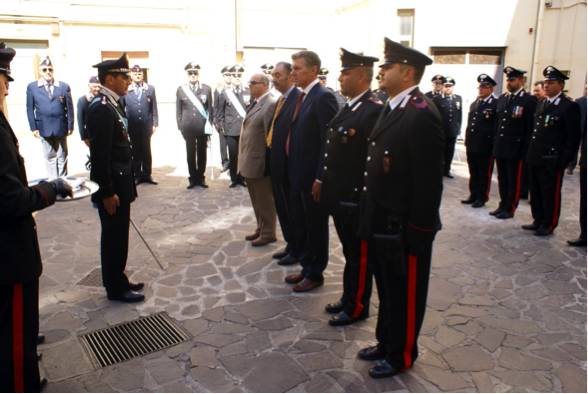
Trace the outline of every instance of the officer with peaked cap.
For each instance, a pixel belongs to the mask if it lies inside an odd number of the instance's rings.
[[[57,195],[73,196],[71,186],[59,179],[43,182],[29,188],[25,169],[24,160],[20,154],[18,141],[2,110],[8,91],[9,82],[15,81],[11,75],[10,64],[16,53],[14,49],[6,47],[4,43],[0,41],[0,235],[3,245],[0,260],[0,342],[0,392],[40,392],[48,382],[45,378],[41,379],[38,366],[37,349],[39,322],[39,280],[42,268],[35,221],[32,214],[54,203]]]
[[[380,302],[376,334],[378,344],[361,350],[357,356],[366,360],[384,360],[369,370],[370,377],[379,378],[393,376],[411,367],[418,356],[418,337],[425,313],[433,242],[436,233],[441,227],[439,211],[443,187],[443,174],[444,138],[440,116],[434,104],[420,92],[418,87],[426,66],[432,64],[432,60],[422,53],[385,38],[384,62],[380,66],[380,86],[390,98],[377,120],[370,137],[364,175],[364,182],[359,231],[359,236],[368,243],[368,260],[372,265]]]
[[[249,87],[242,87],[242,79],[244,68],[239,65],[235,65],[230,69],[232,76],[232,85],[230,89],[225,89],[219,97],[218,112],[219,125],[222,131],[226,135],[229,154],[229,172],[231,180],[229,187],[233,188],[239,185],[246,186],[245,179],[237,172],[238,166],[239,140],[242,123],[250,103],[250,96]]]
[[[191,189],[198,185],[203,188],[209,188],[205,181],[205,174],[207,159],[207,145],[211,132],[214,113],[213,113],[212,90],[209,86],[200,82],[199,77],[200,66],[194,62],[190,62],[184,67],[188,77],[188,83],[177,88],[176,96],[176,116],[178,128],[181,132],[186,144],[187,159],[189,172],[189,184],[186,188]]]
[[[506,76],[506,85],[508,92],[501,95],[498,99],[493,150],[492,154],[495,159],[498,179],[498,185],[500,200],[498,208],[488,213],[500,219],[508,219],[513,218],[516,211],[521,193],[521,185],[524,173],[525,159],[533,128],[533,116],[538,101],[535,97],[524,90],[524,75],[526,71],[507,66],[503,71]]]
[[[454,155],[457,138],[461,131],[463,113],[462,108],[462,99],[460,95],[453,94],[453,90],[456,83],[455,79],[447,76],[443,85],[443,92],[433,97],[432,101],[437,107],[442,118],[445,137],[444,172],[444,176],[451,179],[455,178],[451,173],[451,165]]]
[[[126,302],[138,302],[144,300],[144,295],[136,292],[144,287],[143,283],[131,283],[125,273],[128,255],[129,230],[131,215],[131,203],[137,198],[131,148],[128,135],[128,121],[120,100],[121,96],[126,95],[131,81],[127,54],[125,52],[119,59],[107,60],[92,66],[98,70],[98,78],[101,84],[100,92],[95,96],[88,109],[86,119],[86,127],[90,142],[91,169],[90,178],[100,186],[99,190],[92,195],[92,202],[97,205],[102,229],[100,245],[101,255],[102,278],[108,299]]]
[[[269,91],[272,96],[277,99],[281,96],[281,93],[277,90],[275,88],[271,78],[272,72],[274,68],[274,65],[270,63],[265,63],[260,67],[262,72],[270,79]]]
[[[94,96],[98,94],[100,90],[100,83],[97,76],[93,76],[89,79],[88,86],[89,91],[78,99],[77,105],[77,109],[76,113],[78,126],[81,139],[89,148],[90,144],[86,128],[86,113],[90,103],[93,100]]]
[[[231,66],[227,64],[221,71],[222,76],[223,80],[223,84],[215,89],[213,97],[214,98],[213,102],[214,125],[219,135],[220,148],[220,152],[222,167],[221,172],[225,172],[229,170],[229,164],[227,144],[227,140],[218,123],[219,112],[218,106],[223,89],[224,90],[231,87],[232,82],[232,78],[230,70]]]
[[[546,96],[537,106],[534,116],[534,127],[526,158],[527,162],[530,166],[530,194],[533,223],[523,226],[523,229],[534,231],[534,235],[541,236],[552,234],[558,224],[561,207],[561,191],[563,180],[563,173],[578,148],[581,135],[581,119],[580,106],[570,97],[563,94],[565,81],[569,78],[554,66],[548,66],[543,71]]]
[[[478,99],[473,102],[470,106],[466,131],[465,136],[465,143],[467,160],[470,176],[468,185],[469,187],[469,197],[461,202],[463,204],[471,204],[472,207],[477,208],[483,207],[488,200],[494,163],[492,156],[492,148],[494,133],[494,124],[496,115],[497,101],[492,94],[497,83],[488,74],[482,74],[477,77],[478,85]]]
[[[321,205],[332,217],[340,240],[345,258],[345,267],[343,275],[343,293],[339,301],[325,306],[327,312],[337,314],[329,320],[329,324],[336,326],[346,325],[368,318],[372,286],[372,268],[367,262],[367,243],[357,236],[359,216],[359,203],[363,184],[365,159],[367,155],[368,140],[383,105],[373,99],[373,93],[370,87],[374,75],[373,64],[380,59],[374,57],[358,55],[341,48],[340,57],[342,65],[339,81],[343,95],[349,97],[348,101],[327,126],[327,136],[322,180]]]
[[[438,75],[433,76],[431,80],[433,89],[425,94],[429,99],[433,99],[433,97],[437,96],[442,94],[443,88],[444,83],[446,82],[446,78],[440,74],[436,74]]]

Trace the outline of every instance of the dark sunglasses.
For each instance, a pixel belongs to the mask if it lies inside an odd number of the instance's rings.
[[[199,74],[198,71],[190,71],[189,70],[188,75],[197,75]]]
[[[243,76],[242,75],[241,73],[232,73],[232,76],[235,77],[239,78]]]
[[[231,73],[223,73],[223,76],[231,76]]]
[[[53,70],[54,69],[50,67],[48,68],[44,68],[40,69],[43,71],[41,72],[45,72],[49,71],[52,72]]]
[[[264,84],[261,82],[253,81],[249,81],[248,83],[249,85]]]

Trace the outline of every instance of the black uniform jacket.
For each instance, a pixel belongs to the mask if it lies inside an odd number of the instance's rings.
[[[581,155],[579,165],[581,167],[586,168],[587,163],[586,154],[586,145],[587,123],[587,97],[583,96],[575,101],[579,104],[582,117],[581,124],[581,131],[582,135],[581,140]]]
[[[218,106],[222,92],[222,91],[227,87],[223,85],[214,89],[213,100],[213,123],[216,129],[220,132],[220,129],[218,123]]]
[[[128,203],[134,201],[137,196],[132,161],[132,155],[126,126],[121,118],[125,118],[124,109],[102,88],[100,93],[96,96],[88,109],[86,120],[86,126],[90,142],[91,168],[90,178],[98,184],[100,189],[92,195],[92,202],[101,203],[103,199],[110,197],[116,194],[121,202]]]
[[[32,213],[53,204],[55,200],[55,194],[52,186],[47,183],[43,183],[29,188],[23,159],[19,152],[18,141],[2,111],[0,111],[0,239],[0,286],[30,281],[40,277],[42,270],[42,265],[37,236],[36,225]]]
[[[218,117],[217,117],[219,126],[226,136],[239,136],[244,118],[239,113],[235,107],[235,103],[230,100],[228,94],[229,89],[223,90],[219,97],[218,110]],[[232,90],[235,96],[239,101],[246,112],[253,98],[250,95],[249,88],[243,88],[237,93],[234,89]]]
[[[181,86],[177,88],[176,99],[176,115],[178,128],[182,133],[184,137],[191,138],[201,137],[205,136],[205,119],[183,90]],[[208,117],[208,122],[212,125],[213,119],[213,105],[211,88],[207,85],[203,84],[197,84],[197,89],[195,93],[196,99],[200,101]],[[189,94],[193,94],[188,85]]]
[[[446,96],[442,94],[434,97],[432,101],[437,107],[442,120],[444,134],[446,139],[456,138],[461,133],[462,117],[463,109],[461,96],[452,94],[451,96]]]
[[[436,93],[436,92],[432,90],[426,93],[425,94],[426,97],[432,100],[433,98],[437,96],[441,96],[441,93]]]
[[[130,135],[145,135],[150,136],[153,132],[153,126],[158,127],[158,111],[155,90],[153,86],[143,82],[142,87],[142,93],[139,100],[133,88],[134,84],[130,85],[126,96],[120,97],[121,104],[125,111],[129,122],[128,131]]]
[[[569,97],[562,94],[550,105],[547,98],[539,103],[534,116],[535,124],[527,156],[527,162],[532,165],[551,168],[560,171],[567,167],[572,158],[578,150],[581,134],[581,116],[579,104]]]
[[[371,134],[366,162],[359,235],[363,239],[367,241],[374,232],[381,231],[376,224],[388,215],[397,215],[402,217],[405,224],[404,239],[409,245],[419,245],[432,241],[437,230],[441,228],[439,212],[443,188],[444,135],[440,116],[434,104],[415,88],[405,100],[386,116],[386,110],[382,111]]]
[[[494,136],[494,129],[497,105],[498,101],[494,96],[489,96],[484,102],[480,104],[480,99],[473,102],[470,106],[465,136],[465,146],[468,152],[486,154],[491,156]]]
[[[372,100],[372,91],[368,90],[351,108],[346,104],[335,116],[327,126],[327,138],[325,152],[324,167],[322,177],[323,184],[321,194],[321,203],[330,215],[338,215],[339,201],[352,202],[358,202],[363,185],[365,160],[367,156],[368,140],[383,105]]]
[[[77,106],[77,111],[76,113],[78,126],[81,140],[89,139],[85,125],[86,115],[87,110],[89,106],[90,102],[87,97],[94,97],[90,95],[84,95],[78,99]]]
[[[494,138],[493,155],[496,159],[509,160],[517,160],[524,159],[526,154],[533,129],[533,116],[535,112],[537,101],[536,97],[522,90],[507,104],[508,93],[501,94],[498,99],[497,111]]]
[[[296,104],[301,93],[299,89],[295,87],[289,94],[285,100],[275,120],[272,139],[270,158],[271,178],[274,183],[282,185],[288,184],[287,162],[288,158],[285,152],[288,133],[290,129]]]

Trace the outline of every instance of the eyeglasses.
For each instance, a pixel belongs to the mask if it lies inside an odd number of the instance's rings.
[[[197,75],[199,74],[198,71],[190,71],[189,70],[188,75]]]
[[[232,76],[235,77],[239,78],[243,76],[242,75],[241,73],[232,73]]]
[[[263,84],[263,82],[260,82],[251,80],[251,81],[248,82],[249,85]]]
[[[231,76],[231,73],[223,73],[223,76]]]
[[[452,87],[455,85],[451,84],[445,84],[442,86],[447,87]]]
[[[44,73],[50,71],[48,72],[53,72],[53,68],[49,67],[50,68],[42,68],[41,71],[44,72]]]

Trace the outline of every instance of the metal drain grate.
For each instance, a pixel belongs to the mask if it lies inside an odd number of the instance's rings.
[[[96,287],[103,287],[101,268],[95,268],[85,277],[80,280],[77,284],[78,285]],[[132,270],[125,270],[127,277],[130,277],[134,271]]]
[[[192,339],[172,320],[164,312],[124,323],[105,329],[82,335],[79,339],[92,359],[95,369],[111,365],[166,348]]]

